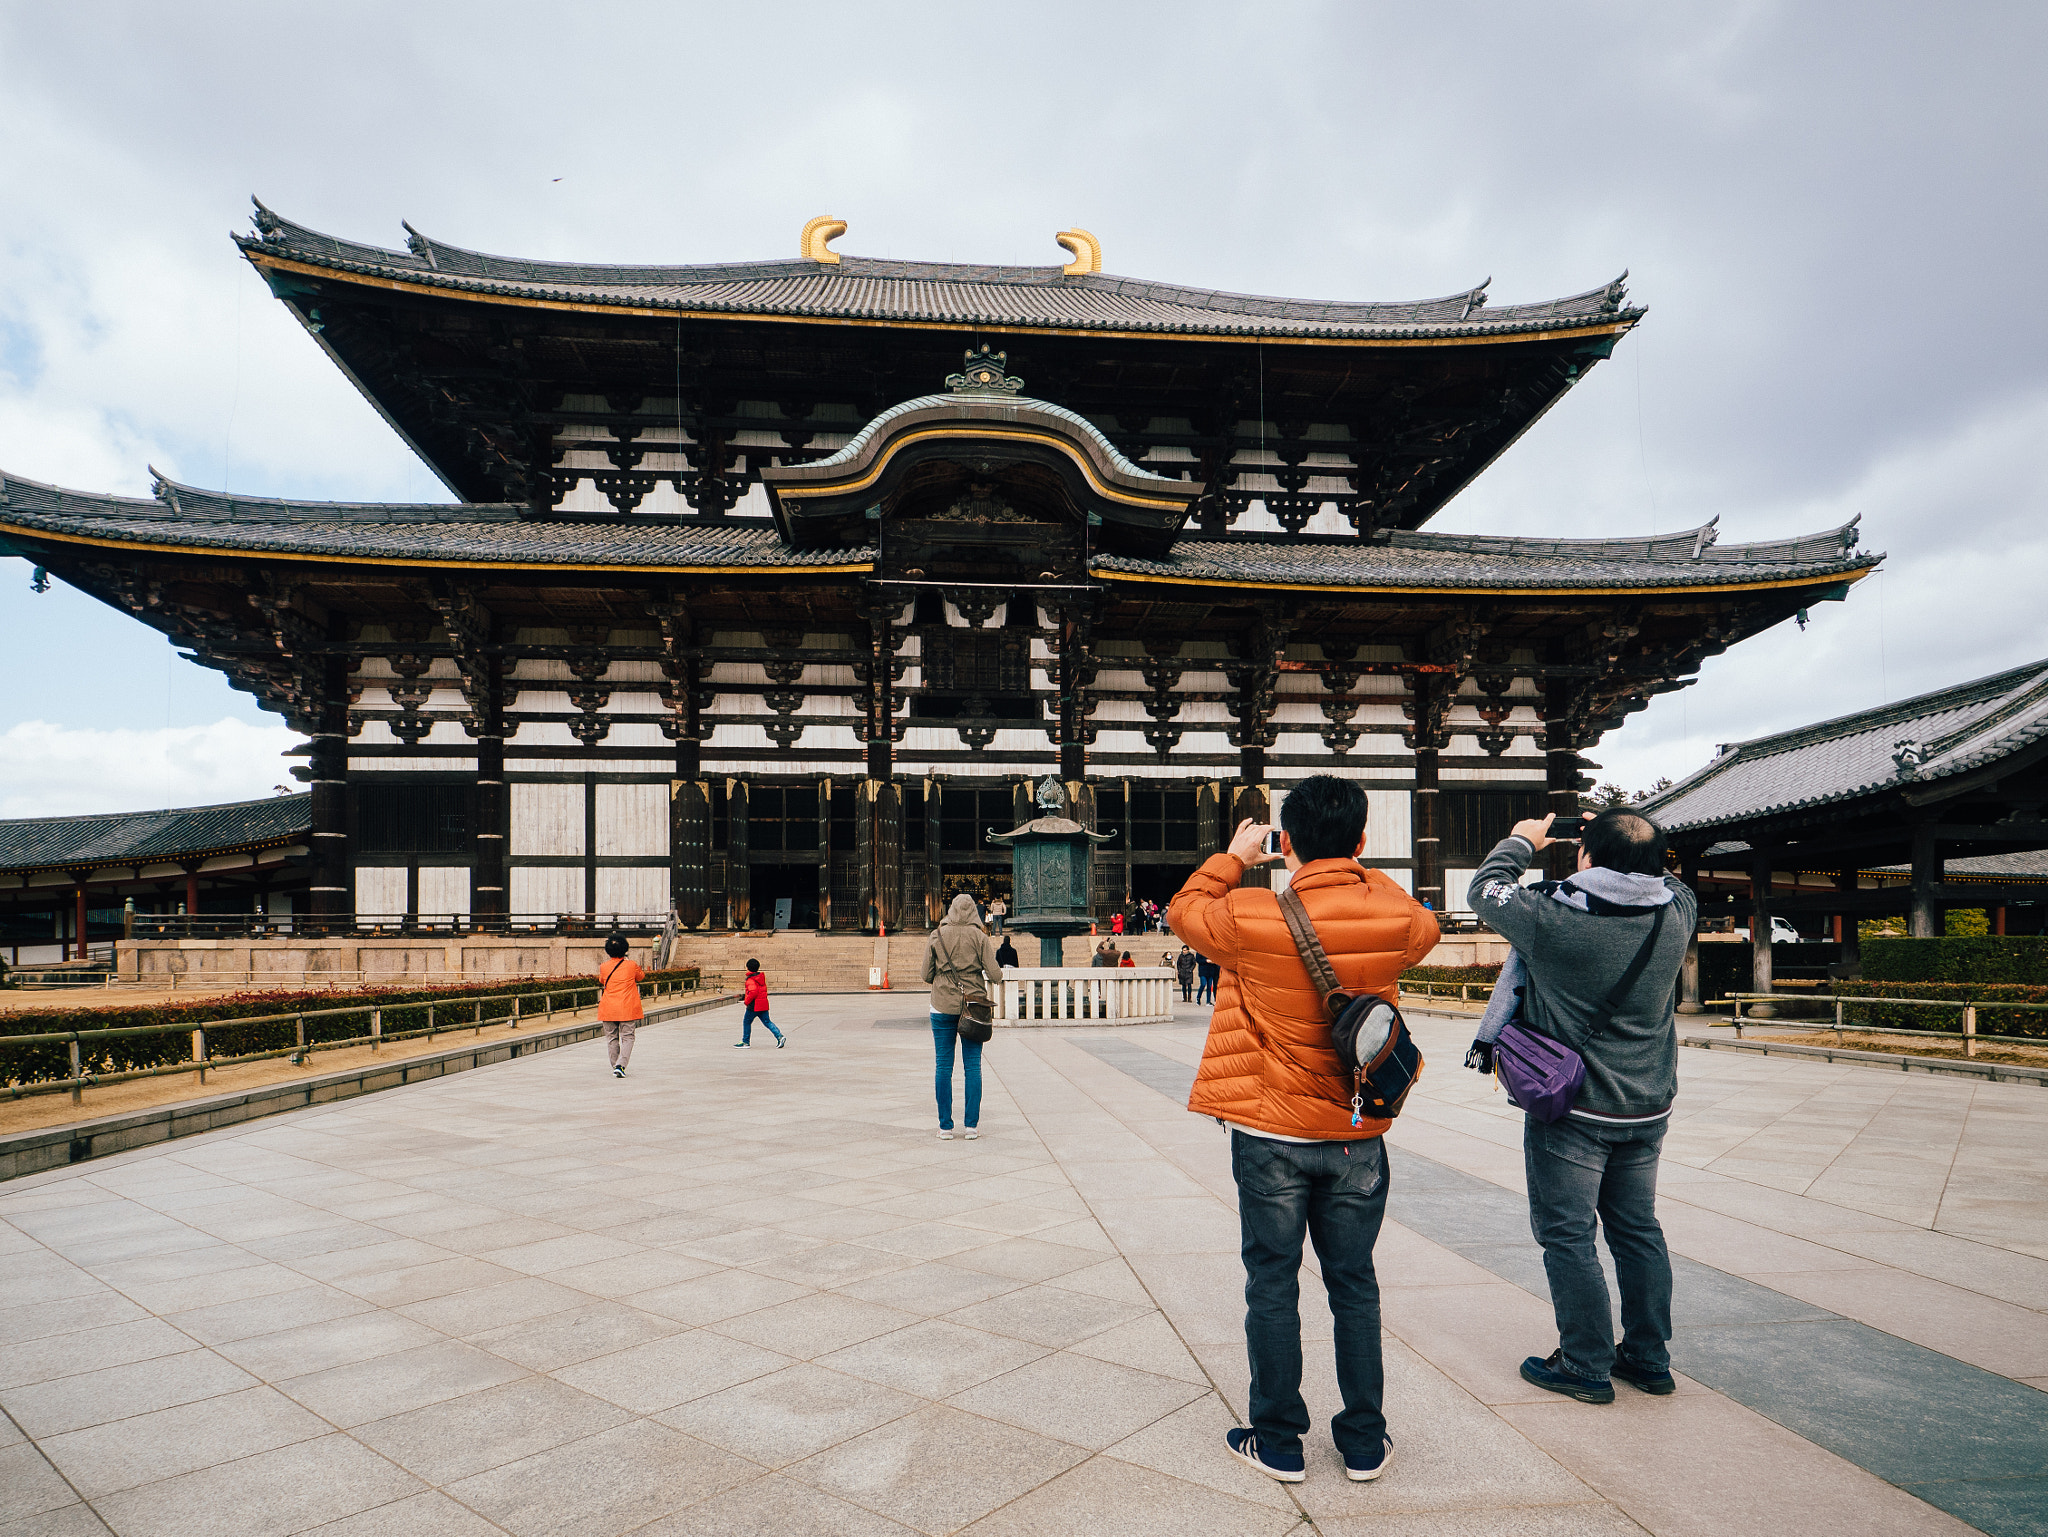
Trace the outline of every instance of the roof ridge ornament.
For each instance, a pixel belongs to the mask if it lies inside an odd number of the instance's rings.
[[[414,256],[426,261],[430,267],[438,271],[438,264],[430,241],[406,221],[401,219],[401,224],[407,235],[407,248]]]
[[[1101,273],[1102,267],[1102,245],[1100,240],[1087,230],[1077,227],[1055,233],[1056,243],[1067,250],[1074,258],[1062,268],[1063,275],[1085,275]]]
[[[813,217],[804,225],[800,237],[800,257],[826,265],[838,265],[841,261],[841,256],[829,249],[829,242],[844,234],[849,227],[846,220],[827,215]]]
[[[147,471],[151,478],[152,495],[159,501],[167,504],[173,512],[181,516],[183,511],[177,495],[177,486],[155,469],[153,465],[147,465]]]
[[[993,351],[985,345],[978,349],[970,349],[964,355],[963,372],[947,376],[945,381],[949,389],[957,394],[991,396],[1014,396],[1023,389],[1023,378],[1006,374],[1007,353],[1003,351]]]
[[[1706,549],[1717,543],[1719,514],[1717,514],[1697,530],[1690,559],[1696,561],[1700,559]]]
[[[1459,317],[1461,321],[1469,318],[1474,311],[1485,306],[1488,301],[1487,291],[1492,281],[1490,276],[1465,294],[1465,303]]]
[[[1910,739],[1903,739],[1895,744],[1892,756],[1899,779],[1910,780],[1918,777],[1921,767],[1935,755],[1931,745]]]
[[[1606,285],[1601,291],[1600,309],[1605,313],[1615,313],[1619,311],[1626,297],[1626,280],[1629,274],[1626,268],[1623,273]]]
[[[264,241],[274,243],[284,240],[284,222],[257,197],[252,194],[251,199],[253,207],[252,221]]]

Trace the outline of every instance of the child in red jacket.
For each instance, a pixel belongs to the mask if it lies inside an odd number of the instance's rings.
[[[787,1045],[786,1037],[769,1018],[768,988],[758,960],[750,958],[746,963],[747,973],[743,989],[744,1011],[741,1042],[735,1043],[736,1048],[750,1047],[752,1022],[757,1018],[776,1038],[778,1049]]]

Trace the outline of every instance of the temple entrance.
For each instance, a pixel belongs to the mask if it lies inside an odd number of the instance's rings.
[[[994,871],[958,870],[948,867],[944,873],[945,900],[949,906],[953,896],[964,891],[974,896],[985,912],[989,902],[1000,896],[1006,905],[1013,906],[1013,878],[1008,870]]]
[[[1163,912],[1198,867],[1197,861],[1184,864],[1132,864],[1129,875],[1132,901],[1152,900]]]
[[[750,926],[755,929],[789,928],[816,930],[819,918],[817,866],[813,865],[773,864],[750,866]]]

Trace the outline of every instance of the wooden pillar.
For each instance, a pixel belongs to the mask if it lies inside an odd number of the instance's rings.
[[[186,875],[186,887],[185,910],[188,917],[196,918],[200,913],[199,900],[198,864],[188,862],[183,865]]]
[[[751,876],[749,846],[749,795],[747,782],[742,779],[730,779],[727,785],[728,831],[727,888],[728,926],[735,931],[744,931],[751,927]]]
[[[1700,951],[1697,919],[1688,940],[1680,976],[1680,996],[1676,1012],[1683,1014],[1697,1014],[1703,1011],[1700,981]],[[1700,890],[1698,852],[1688,851],[1681,855],[1681,879],[1694,896],[1697,913]]]
[[[87,959],[87,923],[88,919],[87,888],[83,880],[78,880],[75,889],[75,919],[76,959],[83,960]]]
[[[1425,675],[1414,679],[1417,726],[1415,736],[1412,817],[1413,896],[1441,915],[1447,909],[1441,850],[1440,746],[1437,737],[1425,730],[1431,682]]]
[[[1247,819],[1261,823],[1269,822],[1271,816],[1269,791],[1263,783],[1247,782],[1237,786],[1234,800],[1224,828],[1225,847],[1240,824]],[[1272,887],[1270,867],[1247,869],[1242,880],[1242,886],[1268,888]]]
[[[311,734],[310,833],[313,873],[309,894],[313,918],[332,922],[352,913],[350,854],[348,833],[347,780],[348,707],[346,659],[330,658],[323,663],[324,687],[316,730]],[[187,912],[196,914],[196,884],[192,882]]]
[[[1924,823],[1914,829],[1911,848],[1911,900],[1908,929],[1911,937],[1936,937],[1942,932],[1941,915],[1936,904],[1934,887],[1942,880],[1943,863],[1931,823]]]
[[[1860,975],[1860,951],[1859,912],[1853,909],[1836,915],[1836,938],[1840,947],[1836,969],[1841,978],[1854,978]],[[1858,871],[1854,865],[1842,867],[1832,878],[1838,891],[1852,893],[1858,890]]]
[[[1771,885],[1773,872],[1771,855],[1768,849],[1753,848],[1751,860],[1751,905],[1752,981],[1750,990],[1757,993],[1770,993],[1773,984],[1770,908]]]
[[[924,802],[925,836],[925,908],[928,928],[936,928],[942,919],[944,903],[941,808],[942,784],[936,776],[926,778]]]
[[[828,932],[832,926],[832,862],[833,850],[830,842],[833,781],[828,778],[819,781],[819,801],[817,839],[820,856],[818,871],[818,932]]]
[[[876,602],[868,608],[870,685],[869,690],[866,753],[866,773],[869,780],[887,782],[893,779],[893,731],[894,697],[893,662],[896,643],[892,620],[899,607]]]
[[[1545,686],[1545,731],[1547,810],[1555,815],[1553,830],[1576,836],[1575,824],[1580,820],[1579,763],[1576,737],[1571,724],[1571,689],[1568,681],[1551,680]],[[1546,871],[1552,879],[1565,879],[1576,869],[1577,843],[1562,843],[1553,845],[1544,855]]]
[[[504,744],[501,727],[477,738],[476,823],[473,832],[472,914],[475,927],[484,932],[502,931],[509,909],[507,882],[507,794],[504,776]]]
[[[1992,910],[1992,934],[2002,937],[2006,934],[2006,909],[2003,905]]]

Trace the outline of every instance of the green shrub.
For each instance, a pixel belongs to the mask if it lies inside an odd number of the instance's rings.
[[[1459,967],[1445,966],[1415,966],[1401,973],[1400,981],[1413,983],[1460,984],[1490,984],[1496,982],[1503,967],[1498,963]]]
[[[553,978],[520,978],[495,985],[457,984],[423,988],[366,988],[358,990],[238,993],[185,1002],[96,1009],[74,1006],[15,1012],[0,1017],[0,1082],[29,1083],[63,1080],[70,1076],[68,1043],[13,1043],[8,1036],[176,1025],[188,1029],[206,1025],[208,1058],[227,1058],[295,1046],[294,1011],[348,1010],[352,1012],[304,1021],[308,1046],[366,1036],[370,1025],[362,1009],[380,1007],[385,1035],[428,1029],[428,1007],[448,998],[479,999],[483,1024],[511,1018],[513,1001],[595,985],[587,974]],[[191,1059],[191,1036],[182,1031],[81,1043],[81,1067],[89,1074],[107,1074],[180,1064]],[[678,981],[699,975],[699,967],[648,973],[649,981]],[[477,1005],[462,1006],[454,1018],[467,1023],[477,1018]],[[261,1023],[223,1024],[219,1021],[261,1019]],[[445,1012],[434,1023],[445,1026],[451,1021]]]
[[[1863,948],[1861,974],[1863,981],[2048,986],[2048,936],[2002,936],[1980,935],[1933,938],[1883,937],[1870,939]]]
[[[1997,1003],[2048,1004],[2048,985],[1874,981],[1840,982],[1834,992],[1843,997],[1879,997],[1891,999],[1936,999],[1977,1004],[1977,1031],[1987,1034],[2048,1038],[2048,1011],[1998,1009]],[[1960,1031],[1963,1016],[1959,1008],[1915,1008],[1909,1003],[1849,1004],[1844,1007],[1844,1024],[1887,1030]],[[1941,942],[1922,940],[1911,943],[1925,944]]]

